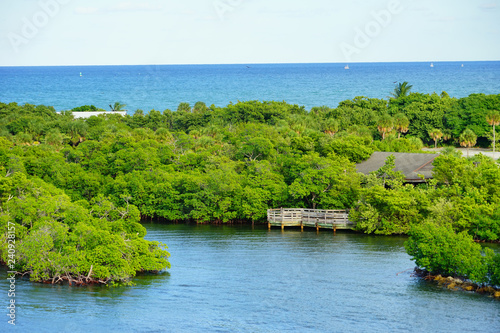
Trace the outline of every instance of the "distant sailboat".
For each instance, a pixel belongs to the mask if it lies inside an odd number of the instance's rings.
[[[80,72],[80,77],[82,77],[82,72]]]
[[[433,68],[434,66],[433,62],[432,64],[431,62],[430,67]]]
[[[347,65],[343,68],[347,70],[349,69],[349,65]]]
[[[461,63],[461,67],[464,67],[463,63],[462,65]]]

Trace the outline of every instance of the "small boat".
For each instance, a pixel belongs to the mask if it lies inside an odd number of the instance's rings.
[[[80,72],[80,77],[82,77],[82,72]]]
[[[343,68],[347,70],[349,69],[349,65],[347,65]]]
[[[433,68],[434,66],[433,62],[432,64],[431,62],[430,67]]]
[[[462,65],[461,63],[461,67],[464,67],[463,63]]]

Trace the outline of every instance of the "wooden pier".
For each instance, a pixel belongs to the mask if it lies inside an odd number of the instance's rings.
[[[308,209],[281,208],[279,209],[267,209],[268,227],[270,230],[272,226],[280,226],[283,231],[285,227],[293,226],[298,227],[300,226],[302,232],[304,227],[313,227],[317,229],[317,232],[321,228],[333,229],[334,233],[338,229],[353,229],[355,225],[354,223],[348,220],[348,212],[345,210],[330,210]]]

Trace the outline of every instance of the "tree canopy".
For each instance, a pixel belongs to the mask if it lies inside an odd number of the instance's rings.
[[[458,146],[462,132],[468,128],[476,133],[478,145],[489,146],[491,129],[486,115],[500,108],[500,95],[475,94],[458,100],[447,95],[413,93],[388,100],[359,97],[341,102],[337,107],[319,106],[308,111],[302,106],[273,101],[246,101],[219,107],[199,102],[193,108],[187,103],[181,103],[177,111],[138,110],[128,115],[110,114],[75,120],[71,112],[56,113],[52,107],[0,102],[0,217],[4,230],[0,251],[4,263],[8,258],[8,222],[16,223],[20,252],[18,271],[29,272],[34,280],[63,279],[83,282],[88,275],[98,281],[125,281],[137,272],[168,268],[167,254],[161,245],[144,240],[144,230],[137,221],[148,218],[182,221],[226,223],[265,220],[267,208],[281,207],[348,209],[360,232],[384,234],[407,234],[424,221],[437,224],[446,219],[455,233],[466,232],[476,240],[497,240],[500,236],[498,201],[500,190],[498,164],[483,156],[466,159],[445,153],[434,161],[434,181],[417,186],[405,184],[399,174],[392,172],[393,160],[378,172],[365,177],[355,172],[355,165],[369,158],[374,151],[419,152],[424,145],[436,145],[439,130],[442,139]],[[78,265],[71,265],[63,258],[72,258]],[[32,255],[39,259],[39,264],[29,260]],[[32,239],[44,240],[37,245]]]

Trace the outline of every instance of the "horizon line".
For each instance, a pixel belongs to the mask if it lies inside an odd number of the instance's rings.
[[[0,67],[81,67],[104,66],[207,66],[230,65],[270,65],[305,64],[354,64],[397,63],[459,63],[482,62],[499,62],[500,60],[446,60],[406,61],[362,61],[340,62],[267,62],[245,63],[169,63],[171,64],[166,63],[160,64],[161,63],[138,64],[82,64],[60,65],[0,65]]]

